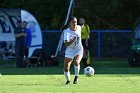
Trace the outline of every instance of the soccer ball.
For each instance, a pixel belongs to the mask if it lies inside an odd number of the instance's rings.
[[[95,72],[93,68],[89,66],[84,69],[84,73],[86,76],[90,76],[94,75]]]

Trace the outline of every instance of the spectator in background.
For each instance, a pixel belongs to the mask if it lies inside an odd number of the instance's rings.
[[[28,28],[27,27],[27,23],[28,25],[27,21],[23,21],[23,28],[26,33],[25,42],[24,51],[25,61],[28,66],[29,62],[28,57],[29,53],[29,49],[31,45],[32,38],[32,34],[30,29]]]
[[[23,67],[24,61],[24,47],[25,43],[23,42],[25,42],[26,32],[23,28],[22,30],[22,25],[21,21],[17,21],[17,27],[15,29],[14,34],[15,32],[16,44],[15,42],[16,46],[15,44],[16,58],[16,67],[21,68],[19,67]]]
[[[90,33],[90,29],[88,25],[86,23],[84,18],[80,18],[79,21],[79,23],[81,27],[81,34],[82,44],[84,48],[84,52],[83,59],[82,60],[84,64],[84,68],[88,66],[90,66],[90,61],[89,48],[89,43]]]

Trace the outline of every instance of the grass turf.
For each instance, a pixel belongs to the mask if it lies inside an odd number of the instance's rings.
[[[21,68],[9,67],[5,67],[1,66],[0,68],[0,72],[3,76],[0,76],[0,93],[58,93],[56,92],[63,93],[134,93],[139,93],[140,91],[139,86],[140,88],[140,68],[138,67],[129,67],[126,61],[125,60],[111,61],[102,60],[94,61],[94,65],[93,66],[95,70],[95,75],[91,77],[86,77],[83,73],[83,69],[81,68],[79,80],[79,83],[75,85],[76,84],[72,84],[72,83],[74,76],[74,70],[72,65],[71,70],[71,84],[67,85],[64,85],[65,81],[66,82],[65,78],[63,74],[63,67],[62,65],[54,67],[36,68]]]

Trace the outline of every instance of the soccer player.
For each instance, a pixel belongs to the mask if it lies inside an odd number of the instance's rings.
[[[68,21],[66,25],[63,29],[64,29],[63,32],[64,30],[63,34],[64,32],[64,42],[66,46],[65,54],[64,65],[64,74],[67,80],[66,84],[69,84],[70,82],[70,66],[73,60],[74,64],[75,74],[75,77],[73,83],[73,84],[77,84],[78,83],[78,79],[80,68],[80,62],[83,56],[83,47],[81,41],[81,26],[77,25],[77,18],[75,17],[71,17]]]

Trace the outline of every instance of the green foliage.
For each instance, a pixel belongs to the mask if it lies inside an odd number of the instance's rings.
[[[140,15],[138,12],[139,10],[140,12],[140,5],[139,7],[140,1],[138,0],[74,0],[74,6],[72,15],[74,16],[81,17],[81,16],[86,18],[87,23],[90,25],[91,29],[131,29],[133,26],[136,20]],[[56,1],[48,0],[0,0],[0,8],[17,8],[24,9],[32,13],[38,20],[43,30],[44,29],[60,29],[60,28],[63,24],[65,20],[67,12],[69,5],[69,0],[54,0]]]
[[[139,13],[137,13],[140,9],[138,5],[139,2],[135,0],[103,0],[76,0],[76,5],[78,6],[75,6],[75,14],[78,16],[83,16],[85,17],[87,21],[93,29],[131,29],[134,24],[136,20],[140,15]]]
[[[0,8],[17,8],[26,10],[30,12],[36,17],[40,24],[43,30],[44,29],[59,29],[65,19],[66,13],[68,6],[69,2],[65,0],[51,1],[53,0],[40,0],[42,1],[38,0],[0,0],[1,4],[0,2]]]

